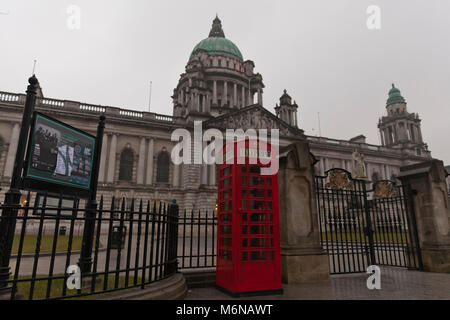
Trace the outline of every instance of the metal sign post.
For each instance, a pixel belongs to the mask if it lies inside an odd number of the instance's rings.
[[[27,145],[27,138],[33,112],[35,107],[37,91],[39,84],[38,79],[33,75],[29,80],[29,84],[26,91],[27,95],[22,119],[22,123],[19,138],[14,164],[10,188],[5,196],[4,208],[2,212],[0,224],[0,297],[4,293],[8,293],[11,288],[6,287],[10,274],[9,263],[14,236],[17,215],[20,204],[20,200],[21,194],[20,189],[22,181],[22,171],[24,167],[24,158]]]
[[[100,159],[105,122],[105,116],[101,115],[97,130],[96,147],[94,153],[89,197],[86,206],[85,224],[83,236],[82,246],[79,263],[80,268],[83,275],[90,273],[92,262],[92,250],[96,215],[97,211],[97,200],[96,202]],[[101,224],[101,221],[97,222]]]

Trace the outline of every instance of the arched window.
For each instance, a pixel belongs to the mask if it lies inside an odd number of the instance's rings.
[[[169,154],[166,152],[162,152],[158,155],[157,162],[157,179],[156,181],[160,183],[168,183],[169,181],[169,169],[170,161]]]
[[[132,180],[133,170],[134,158],[133,151],[129,148],[127,148],[122,151],[120,158],[120,163],[119,180],[124,181],[130,181]]]

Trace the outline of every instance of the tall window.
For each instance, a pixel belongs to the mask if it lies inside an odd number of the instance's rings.
[[[120,163],[119,180],[124,181],[131,181],[132,179],[133,170],[134,158],[133,151],[129,148],[127,148],[122,151],[120,158]]]
[[[169,181],[169,167],[170,163],[169,159],[169,154],[166,152],[161,152],[158,157],[157,160],[157,182],[162,183],[168,183]]]

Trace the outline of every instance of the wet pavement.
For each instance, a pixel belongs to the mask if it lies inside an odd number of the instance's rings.
[[[367,281],[369,274],[362,273],[358,274],[332,275],[330,281],[321,283],[296,285],[283,285],[284,292],[282,295],[262,296],[243,298],[238,299],[251,300],[339,300],[416,300],[420,299],[429,300],[434,299],[443,300],[441,299],[450,300],[450,274],[424,272],[407,270],[402,268],[381,267],[381,290],[374,289],[370,291],[367,287]],[[187,295],[186,300],[228,300],[233,298],[212,287],[207,288],[194,288],[189,290]]]

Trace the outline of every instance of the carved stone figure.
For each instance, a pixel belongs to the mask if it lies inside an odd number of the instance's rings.
[[[365,168],[364,161],[364,156],[355,149],[352,155],[352,174],[353,178],[361,179],[366,178]]]

